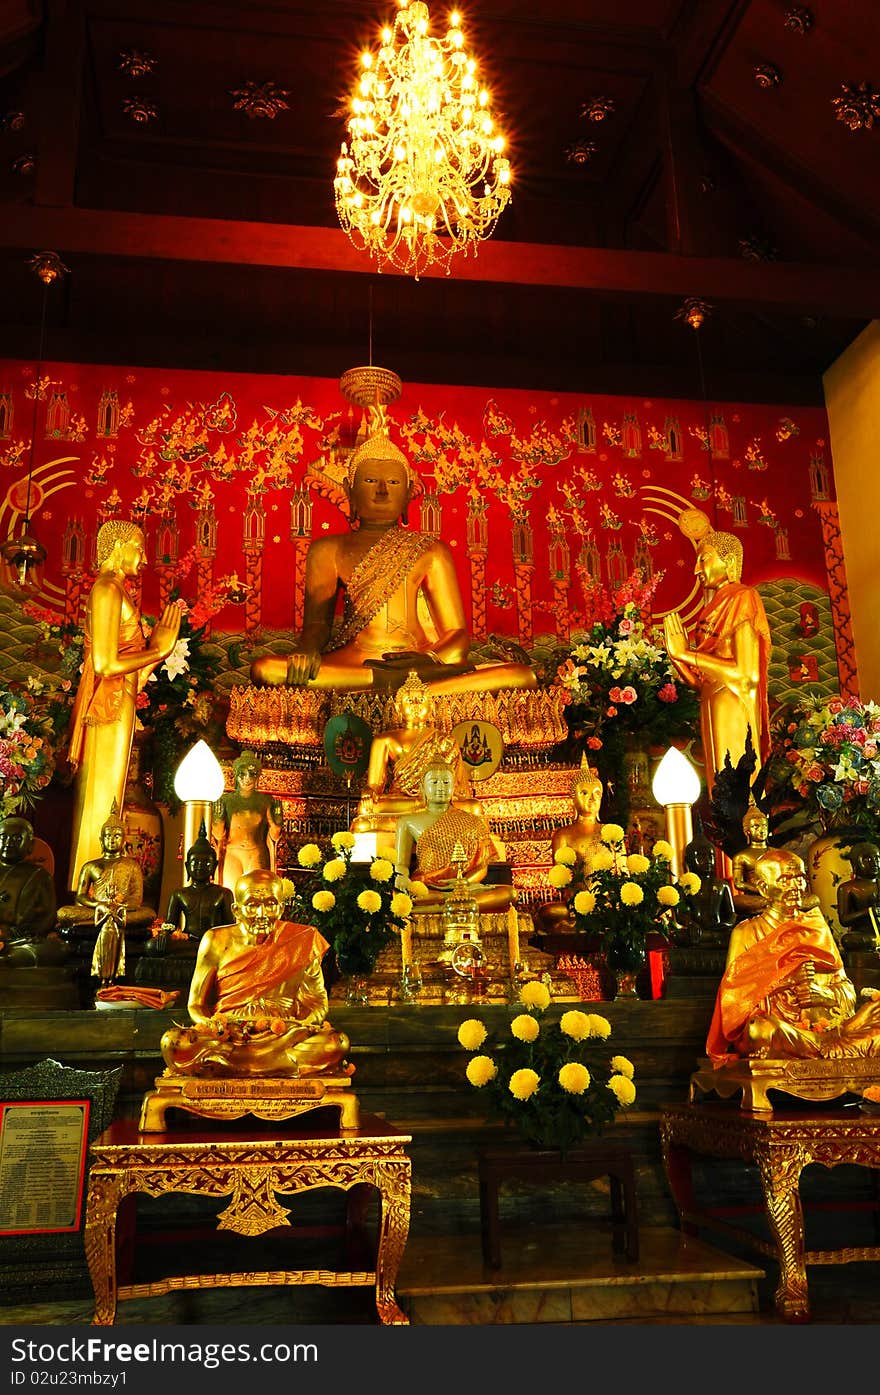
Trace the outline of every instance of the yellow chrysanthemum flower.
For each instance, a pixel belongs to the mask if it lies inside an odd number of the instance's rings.
[[[629,1079],[632,1079],[634,1075],[634,1065],[624,1056],[620,1055],[616,1055],[611,1058],[611,1070]]]
[[[632,875],[639,875],[648,871],[650,867],[650,860],[641,854],[636,853],[628,856],[626,860],[626,867],[628,872]]]
[[[564,865],[569,867],[574,866],[577,860],[577,855],[574,849],[569,847],[561,847],[555,852],[554,857],[555,863]]]
[[[373,890],[367,889],[359,894],[357,898],[357,905],[363,911],[370,914],[378,912],[381,908],[382,902],[379,893]]]
[[[573,906],[576,913],[581,915],[585,915],[589,914],[595,910],[596,902],[595,893],[585,890],[576,894],[573,901]]]
[[[679,880],[679,887],[688,895],[696,895],[699,891],[702,884],[701,878],[695,873],[688,871],[683,874]]]
[[[524,1006],[537,1008],[543,1010],[549,1006],[551,996],[545,984],[537,980],[525,983],[520,991],[520,1001]]]
[[[318,890],[312,897],[311,903],[314,909],[324,913],[333,909],[336,903],[336,897],[330,890]]]
[[[401,918],[407,918],[412,910],[413,902],[410,896],[402,892],[396,892],[391,899],[390,907],[392,914]]]
[[[497,1074],[497,1067],[493,1059],[485,1055],[478,1055],[471,1058],[467,1065],[465,1073],[470,1084],[476,1088],[484,1086],[490,1082]]]
[[[331,882],[339,880],[345,876],[346,872],[346,864],[344,859],[330,859],[324,866],[322,874],[324,879]]]
[[[611,1033],[611,1023],[604,1017],[597,1014],[589,1014],[589,1023],[590,1025],[589,1036],[603,1039],[607,1039]]]
[[[568,1010],[562,1016],[559,1023],[560,1030],[565,1034],[576,1040],[581,1040],[590,1035],[590,1016],[578,1010]]]
[[[569,1062],[562,1066],[558,1074],[558,1081],[563,1090],[568,1093],[581,1095],[589,1088],[591,1081],[590,1073],[586,1067],[578,1062]]]
[[[389,881],[394,873],[394,868],[392,863],[386,859],[377,859],[372,862],[370,869],[370,878],[375,881],[382,883]]]
[[[413,880],[409,882],[409,890],[414,900],[422,900],[430,895],[429,889],[425,883],[419,880]]]
[[[676,888],[670,885],[665,885],[658,888],[657,893],[657,899],[660,904],[666,907],[674,907],[678,905],[680,901],[680,897]]]
[[[615,864],[615,858],[608,848],[601,847],[596,849],[591,858],[591,867],[592,871],[597,872],[610,870]]]
[[[632,1104],[636,1097],[636,1090],[632,1080],[623,1074],[615,1074],[609,1079],[608,1087],[615,1095],[620,1105],[626,1107]]]
[[[540,1082],[540,1077],[535,1071],[529,1068],[522,1068],[512,1073],[508,1085],[509,1091],[516,1099],[524,1101],[530,1098],[536,1091]]]
[[[355,844],[355,838],[353,834],[346,830],[342,830],[333,834],[330,841],[333,847],[338,850],[344,850],[352,849]]]
[[[653,844],[652,851],[652,855],[655,859],[660,858],[671,862],[674,857],[674,851],[670,843],[665,840],[658,840]]]
[[[570,884],[573,878],[573,874],[567,866],[558,863],[553,865],[548,874],[548,880],[551,886],[558,889],[562,888]]]
[[[512,1034],[518,1039],[529,1043],[534,1041],[539,1034],[540,1028],[536,1019],[529,1014],[521,1014],[512,1020],[510,1026]]]
[[[300,848],[297,854],[297,860],[301,866],[307,868],[315,866],[321,859],[321,852],[319,847],[313,843],[307,843]]]
[[[469,1051],[477,1051],[487,1037],[487,1030],[484,1024],[478,1019],[467,1019],[460,1024],[458,1031],[458,1041],[463,1048]]]
[[[631,882],[625,882],[621,885],[619,894],[621,902],[625,905],[633,907],[642,903],[644,899],[644,893],[642,888],[638,884]]]
[[[602,824],[600,836],[603,842],[609,844],[614,844],[622,842],[624,838],[624,829],[618,824],[614,823]]]
[[[295,893],[295,886],[292,880],[288,878],[282,878],[282,899],[286,902],[290,900]]]

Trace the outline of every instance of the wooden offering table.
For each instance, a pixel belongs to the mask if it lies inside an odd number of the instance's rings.
[[[411,1162],[404,1148],[412,1139],[377,1116],[363,1115],[356,1130],[335,1129],[313,1134],[263,1126],[237,1132],[225,1131],[141,1133],[133,1120],[117,1121],[94,1142],[88,1188],[84,1243],[95,1296],[94,1325],[112,1325],[119,1299],[155,1296],[177,1290],[254,1285],[317,1284],[330,1287],[375,1286],[378,1319],[384,1324],[405,1324],[409,1321],[396,1302],[395,1284],[408,1233],[410,1216]],[[142,1284],[117,1284],[117,1216],[122,1199],[138,1191],[152,1196],[179,1193],[231,1198],[217,1218],[217,1228],[255,1238],[289,1225],[289,1211],[275,1198],[324,1187],[338,1188],[348,1192],[347,1229],[363,1221],[370,1189],[379,1190],[380,1224],[374,1268],[354,1271],[319,1269],[177,1275]]]
[[[498,1269],[501,1264],[499,1206],[499,1189],[503,1182],[516,1181],[544,1185],[560,1181],[586,1183],[608,1175],[610,1186],[613,1247],[634,1261],[639,1257],[638,1216],[633,1162],[630,1152],[610,1144],[592,1143],[570,1150],[566,1156],[551,1150],[483,1150],[478,1155],[478,1167],[483,1257],[487,1266]]]
[[[806,1251],[803,1212],[799,1188],[801,1171],[813,1162],[829,1168],[845,1163],[880,1169],[880,1115],[852,1106],[822,1111],[747,1111],[733,1105],[698,1103],[665,1110],[661,1118],[661,1138],[665,1168],[684,1234],[695,1236],[700,1226],[716,1230],[778,1262],[779,1278],[774,1301],[781,1318],[792,1323],[810,1321],[806,1266],[880,1259],[880,1245]],[[735,1208],[700,1206],[695,1197],[691,1167],[693,1154],[741,1160],[758,1168],[763,1196],[763,1208],[772,1236],[771,1243],[724,1218]]]

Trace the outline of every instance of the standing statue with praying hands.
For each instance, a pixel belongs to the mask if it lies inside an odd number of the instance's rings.
[[[143,530],[133,522],[114,520],[102,524],[97,537],[98,574],[86,602],[84,663],[71,720],[69,760],[76,773],[74,820],[69,886],[76,890],[83,865],[101,854],[100,830],[114,801],[117,811],[122,811],[135,722],[136,700],[154,669],[170,655],[178,639],[181,611],[176,604],[167,605],[147,641],[144,636],[140,612],[126,586],[137,578],[146,558]]]
[[[307,551],[303,627],[288,656],[257,658],[250,673],[255,683],[350,690],[399,686],[413,669],[437,693],[535,686],[537,676],[526,663],[474,664],[470,659],[470,639],[451,549],[437,537],[400,525],[412,496],[413,480],[406,457],[382,430],[367,438],[351,455],[346,488],[350,509],[351,532],[313,539]],[[334,618],[339,597],[344,602],[340,618]],[[427,609],[424,620],[419,603]]]
[[[768,758],[770,746],[767,677],[771,647],[770,631],[759,591],[741,582],[742,544],[735,535],[713,530],[706,515],[696,509],[686,509],[679,518],[679,528],[696,546],[695,576],[703,583],[705,599],[697,621],[695,641],[690,643],[678,612],[667,615],[664,622],[665,645],[672,665],[684,682],[699,691],[701,735],[709,795],[728,754],[734,767],[745,752],[748,730],[760,762]]]

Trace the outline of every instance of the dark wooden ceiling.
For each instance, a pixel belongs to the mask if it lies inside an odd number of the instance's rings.
[[[700,391],[696,336],[674,316],[686,295],[703,296],[713,308],[698,337],[709,396],[820,401],[822,371],[880,309],[880,122],[851,131],[831,105],[845,84],[880,88],[880,7],[875,0],[815,0],[807,8],[773,0],[472,0],[462,4],[465,30],[492,87],[494,107],[510,137],[515,193],[491,241],[447,277],[382,275],[350,245],[335,220],[332,181],[357,54],[394,9],[393,0],[278,0],[237,4],[174,0],[0,0],[0,354],[34,353],[42,294],[25,258],[45,246],[61,253],[72,273],[50,297],[47,349],[50,356],[333,376],[365,358],[372,314],[374,356],[407,379],[692,396]],[[248,82],[276,84],[288,104],[271,119],[235,111],[232,93]],[[153,70],[135,78],[120,67],[121,54],[148,53]],[[581,113],[596,96],[612,99],[614,109],[599,123]],[[140,123],[125,111],[132,98],[150,105],[156,115]],[[583,164],[568,156],[584,140],[596,148]],[[448,7],[429,6],[437,22]]]

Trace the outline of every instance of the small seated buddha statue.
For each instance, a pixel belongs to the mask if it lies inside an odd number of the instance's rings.
[[[675,937],[676,943],[711,948],[726,947],[731,929],[737,918],[731,890],[727,882],[716,877],[716,850],[714,845],[702,832],[698,826],[695,836],[686,846],[683,856],[684,870],[694,874],[700,879],[700,888],[694,893],[681,899],[676,914],[680,929]]]
[[[415,671],[411,671],[406,681],[397,692],[395,704],[400,724],[376,735],[371,744],[364,789],[351,831],[377,833],[377,852],[393,859],[398,818],[403,814],[413,812],[422,806],[422,779],[428,767],[435,762],[446,764],[453,770],[455,799],[460,802],[472,800],[471,789],[457,745],[452,736],[442,736],[433,723],[430,692]]]
[[[232,892],[227,886],[217,884],[213,879],[217,869],[218,861],[216,850],[208,839],[203,820],[197,838],[186,853],[185,864],[188,880],[187,884],[172,891],[166,909],[165,924],[184,931],[190,940],[200,940],[207,931],[217,926],[231,924],[234,919],[234,901]]]
[[[594,854],[601,845],[601,828],[599,813],[604,787],[596,771],[584,763],[572,787],[571,796],[576,816],[573,821],[554,830],[551,839],[551,851],[555,862],[560,851],[567,848],[573,851],[586,876],[590,873]],[[562,899],[543,905],[537,913],[538,924],[545,931],[575,931],[568,904],[570,898],[563,893]]]
[[[137,860],[124,852],[125,830],[113,800],[110,816],[100,829],[101,856],[85,862],[80,871],[74,905],[58,908],[57,924],[68,936],[79,927],[96,926],[98,933],[93,952],[91,973],[106,985],[125,973],[125,932],[130,926],[147,927],[155,919],[156,911],[143,903],[143,873]]]
[[[327,1019],[328,1000],[320,963],[329,945],[313,927],[283,920],[284,888],[282,879],[268,870],[255,870],[241,876],[234,889],[234,923],[209,929],[201,940],[187,1004],[192,1025],[171,1027],[161,1038],[160,1049],[169,1074],[201,1076],[315,1076],[326,1072],[351,1073],[343,1064],[351,1045],[347,1036],[334,1030]]]
[[[767,842],[769,826],[768,817],[752,802],[743,817],[743,831],[748,841],[746,848],[735,854],[732,860],[733,902],[739,916],[753,915],[763,909],[764,902],[757,888],[755,869],[758,857],[768,850]]]
[[[68,952],[59,937],[51,934],[56,920],[56,898],[53,880],[45,868],[28,859],[34,840],[32,824],[23,817],[11,815],[0,820],[0,966],[25,967],[60,964]]]
[[[456,887],[459,867],[481,912],[505,911],[516,897],[513,888],[506,885],[483,885],[489,865],[497,856],[495,841],[484,818],[453,803],[454,772],[446,762],[432,762],[421,779],[424,807],[400,816],[397,826],[395,865],[399,884],[403,890],[413,881],[427,888],[428,894],[414,898],[413,915],[442,910],[450,892]],[[454,857],[458,844],[465,858]],[[414,856],[416,866],[411,871]]]
[[[841,941],[847,951],[875,951],[878,947],[878,929],[880,925],[880,850],[875,844],[865,841],[853,844],[846,855],[852,867],[853,877],[839,884],[837,894],[838,917],[845,931]]]

